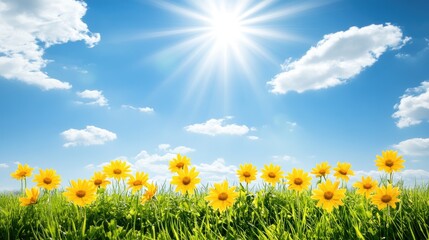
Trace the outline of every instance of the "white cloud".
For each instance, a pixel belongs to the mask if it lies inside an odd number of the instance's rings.
[[[411,138],[413,139],[408,139],[397,144],[393,146],[393,147],[397,149],[403,154],[409,156],[429,156],[429,138]]]
[[[248,139],[254,141],[259,139],[259,137],[255,136],[248,136]]]
[[[203,184],[208,183],[219,182],[225,180],[225,179],[231,182],[236,181],[237,181],[236,172],[238,168],[236,166],[232,165],[226,165],[225,160],[222,158],[218,158],[210,164],[202,163],[198,165],[196,165],[196,169],[201,172],[200,173],[199,177],[201,177],[202,181]]]
[[[44,51],[52,45],[83,40],[89,47],[93,47],[101,39],[98,33],[93,34],[89,31],[87,25],[81,20],[86,13],[87,7],[86,2],[73,0],[35,0],[29,1],[1,0],[0,5],[0,76],[10,80],[17,80],[29,84],[38,86],[45,90],[56,89],[71,89],[71,84],[51,77],[42,71],[49,61],[43,58]]]
[[[118,136],[116,134],[107,130],[103,129],[93,126],[86,126],[86,128],[81,130],[77,129],[70,129],[65,131],[60,134],[67,142],[62,146],[67,147],[71,147],[81,145],[85,146],[92,145],[101,145],[106,142],[115,140]]]
[[[360,28],[356,27],[352,27],[347,30],[325,35],[323,39],[318,42],[316,46],[310,48],[299,60],[294,61],[288,60],[283,67],[283,71],[267,83],[272,87],[272,93],[284,94],[290,91],[295,91],[299,93],[310,90],[315,90],[327,88],[342,84],[359,73],[364,69],[373,65],[383,53],[389,49],[400,49],[410,38],[404,37],[400,28],[390,24],[385,25],[371,25]]]
[[[77,94],[80,98],[85,99],[90,101],[87,102],[78,102],[80,103],[89,105],[108,106],[108,100],[103,96],[102,91],[96,90],[85,90],[81,92],[77,92]]]
[[[226,117],[228,118],[216,119],[211,119],[207,121],[204,123],[195,124],[191,125],[185,127],[185,130],[189,132],[203,134],[212,136],[221,135],[243,135],[248,133],[250,128],[245,125],[229,124],[225,125],[224,122],[227,119],[231,119],[231,117]]]
[[[421,169],[408,169],[400,172],[395,172],[394,175],[394,181],[398,181],[400,180],[404,181],[404,184],[408,186],[414,186],[415,184],[419,185],[420,184],[426,184],[429,180],[429,172]],[[370,176],[375,179],[379,181],[382,176],[386,177],[385,173],[378,171],[373,170],[369,171],[355,171],[355,175],[350,177],[350,182],[360,181],[362,176]]]
[[[122,105],[122,108],[130,109],[140,111],[138,112],[147,113],[153,113],[155,111],[154,108],[148,107],[136,107],[129,105]]]
[[[0,168],[9,168],[9,165],[5,163],[0,163]]]
[[[406,89],[405,93],[401,98],[400,102],[393,107],[397,110],[392,116],[399,119],[395,124],[400,128],[402,128],[410,126],[419,124],[423,121],[429,121],[429,81],[423,81],[419,87]]]
[[[273,161],[278,163],[287,162],[285,163],[297,164],[300,162],[295,159],[297,158],[288,155],[284,155],[280,156],[274,155],[276,156],[272,156]]]
[[[93,164],[89,164],[87,165],[83,168],[90,170],[96,169],[94,168],[97,167]]]
[[[168,144],[159,144],[158,147],[160,150],[166,150],[170,148],[170,145]]]
[[[171,174],[168,168],[169,161],[174,158],[175,158],[178,153],[183,154],[189,153],[195,151],[194,149],[184,146],[180,146],[173,148],[168,144],[160,144],[157,148],[163,152],[160,154],[150,154],[147,150],[142,150],[135,158],[136,162],[135,162],[134,166],[136,170],[141,171],[148,172],[151,180],[159,182],[163,182],[168,179],[171,178]]]
[[[292,122],[286,121],[286,125],[287,125],[290,132],[293,132],[297,126],[298,126],[296,122]]]

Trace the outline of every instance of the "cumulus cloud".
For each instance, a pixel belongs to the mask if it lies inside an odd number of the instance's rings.
[[[77,95],[81,98],[89,101],[86,102],[78,102],[80,103],[89,105],[108,106],[108,100],[103,96],[102,91],[96,90],[85,90],[81,92],[77,92]]]
[[[101,145],[109,141],[113,141],[117,138],[116,134],[107,130],[93,126],[86,126],[86,129],[69,129],[61,133],[61,137],[62,136],[66,142],[63,146],[66,147],[72,147],[80,145],[86,146],[93,145]]]
[[[122,105],[122,108],[130,109],[138,111],[144,113],[153,113],[155,111],[154,108],[148,107],[136,107],[129,105]]]
[[[34,0],[30,1],[16,0],[2,0],[0,3],[0,76],[10,80],[17,80],[29,84],[38,86],[45,90],[56,89],[71,89],[71,84],[49,76],[41,70],[47,65],[48,61],[43,56],[45,49],[53,45],[82,40],[91,48],[101,39],[99,34],[90,32],[87,25],[81,20],[86,13],[87,7],[86,2],[74,0],[58,0],[54,1],[46,0]]]
[[[400,172],[395,172],[394,177],[394,181],[399,181],[399,180],[403,181],[406,186],[413,186],[416,184],[424,184],[428,182],[429,180],[429,172],[421,169],[407,169]],[[378,181],[381,177],[385,177],[385,173],[378,171],[372,170],[370,171],[355,171],[355,175],[350,177],[350,182],[360,181],[362,176],[370,176]]]
[[[208,135],[212,136],[221,135],[244,135],[248,133],[250,129],[246,125],[228,124],[224,124],[225,120],[230,119],[232,118],[230,117],[226,117],[228,118],[216,119],[211,119],[205,122],[206,123],[201,123],[190,125],[185,127],[185,130],[189,132]]]
[[[402,128],[411,126],[419,124],[423,121],[429,121],[429,82],[424,80],[419,87],[407,89],[404,94],[401,98],[399,103],[394,106],[394,108],[397,111],[391,116],[398,119],[396,123],[397,127]]]
[[[408,139],[397,144],[393,146],[395,148],[399,150],[403,155],[412,156],[429,156],[429,138],[411,138],[413,139]]]
[[[278,163],[287,162],[285,163],[297,164],[300,162],[295,159],[297,158],[287,155],[281,155],[283,156],[274,155],[276,156],[272,156],[273,161]]]
[[[225,180],[227,180],[231,182],[233,181],[237,181],[237,179],[235,175],[238,168],[234,165],[226,165],[226,161],[222,158],[219,158],[209,164],[203,163],[196,165],[196,169],[201,172],[200,173],[200,177],[202,178],[202,183],[210,183],[217,182]]]
[[[390,49],[400,49],[410,38],[404,37],[400,28],[391,24],[381,25],[373,25],[375,24],[359,28],[354,26],[347,30],[325,35],[323,39],[318,42],[316,46],[310,48],[299,60],[293,61],[290,58],[282,67],[284,71],[277,75],[268,83],[272,88],[272,93],[284,94],[290,91],[294,91],[301,93],[305,91],[323,89],[343,84],[366,68],[372,66],[384,52]]]
[[[182,155],[188,153],[195,151],[194,149],[184,146],[180,146],[173,148],[168,144],[159,144],[158,149],[161,150],[161,154],[155,153],[150,153],[146,150],[142,150],[135,158],[136,162],[135,162],[134,166],[137,171],[141,171],[148,172],[151,180],[157,182],[162,183],[166,181],[171,178],[171,174],[168,168],[168,164],[171,159],[175,158],[178,153]]]
[[[9,168],[9,165],[5,163],[0,163],[0,168]]]

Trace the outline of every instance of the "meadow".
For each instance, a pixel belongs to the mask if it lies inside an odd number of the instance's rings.
[[[334,175],[340,180],[332,182],[329,177],[331,167],[326,162],[316,166],[311,173],[318,182],[312,185],[310,174],[296,168],[285,176],[278,166],[266,165],[259,176],[265,181],[261,185],[249,187],[249,183],[257,177],[255,168],[250,164],[241,165],[237,173],[240,183],[233,187],[227,182],[203,186],[199,182],[198,173],[192,168],[186,158],[178,155],[177,159],[172,159],[170,167],[179,167],[170,184],[158,186],[149,182],[147,174],[137,174],[122,178],[127,171],[126,162],[114,161],[103,169],[103,173],[95,173],[93,179],[73,181],[64,191],[58,188],[59,184],[48,187],[55,182],[55,176],[50,172],[41,170],[34,178],[38,186],[24,191],[30,168],[23,167],[11,175],[21,177],[22,193],[0,195],[0,239],[268,239],[429,239],[429,184],[407,188],[400,182],[393,182],[393,170],[378,182],[374,179],[366,178],[353,184],[347,184],[345,177],[354,173],[351,169],[338,163],[338,167],[334,169]],[[402,168],[401,161],[390,162],[384,157],[385,166]]]

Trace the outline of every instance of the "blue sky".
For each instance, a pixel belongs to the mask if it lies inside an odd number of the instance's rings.
[[[169,159],[177,153],[188,155],[206,181],[217,181],[225,178],[234,179],[234,172],[239,164],[250,162],[260,168],[269,161],[281,165],[286,172],[297,166],[308,171],[318,162],[329,161],[333,166],[339,161],[349,161],[358,175],[375,175],[375,155],[380,155],[382,150],[396,149],[404,156],[406,169],[399,177],[424,181],[429,180],[429,73],[427,69],[429,61],[429,3],[420,1],[410,4],[400,1],[132,1],[85,1],[63,0],[59,1],[37,0],[31,6],[22,1],[0,0],[0,190],[18,189],[20,184],[9,177],[18,162],[41,168],[54,168],[62,175],[65,186],[70,179],[90,177],[103,163],[119,158],[129,161],[134,169],[148,172],[153,180],[162,181],[170,177],[165,169]]]

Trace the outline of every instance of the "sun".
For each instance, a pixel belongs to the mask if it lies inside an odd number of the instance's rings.
[[[243,24],[240,19],[236,14],[232,12],[228,12],[227,10],[223,10],[219,12],[214,12],[211,17],[210,26],[209,30],[213,37],[216,45],[219,47],[226,47],[236,45],[243,37]]]

